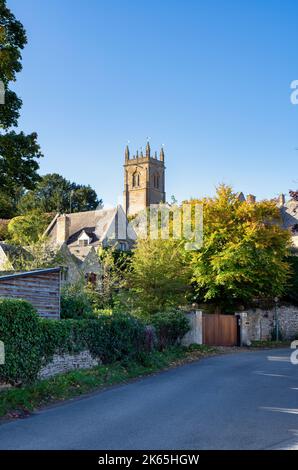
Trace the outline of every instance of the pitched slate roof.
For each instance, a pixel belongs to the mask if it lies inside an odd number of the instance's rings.
[[[284,228],[291,228],[298,224],[298,201],[291,199],[282,206],[280,208],[281,215]]]
[[[105,236],[117,212],[117,208],[113,208],[111,209],[105,209],[67,214],[66,213],[69,224],[69,237],[67,242],[70,243],[76,240],[84,229],[91,238],[93,242],[99,240],[101,241]],[[57,226],[57,220],[60,214],[57,214],[52,221],[46,230],[45,235],[55,238],[56,234],[55,234]]]

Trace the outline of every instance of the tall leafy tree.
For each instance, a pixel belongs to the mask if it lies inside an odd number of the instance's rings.
[[[215,197],[201,200],[204,210],[204,239],[203,246],[198,252],[192,252],[193,279],[195,283],[199,299],[213,302],[220,306],[234,305],[240,302],[249,302],[254,299],[264,298],[269,299],[283,294],[285,289],[290,269],[286,258],[290,241],[290,233],[281,227],[279,210],[273,202],[263,201],[255,203],[241,202],[230,187],[220,186]]]
[[[50,215],[36,210],[21,216],[18,216],[11,219],[8,224],[8,232],[9,238],[12,243],[19,245],[30,245],[36,243],[42,239],[42,235],[44,231],[49,223],[51,219]]]
[[[9,88],[10,83],[16,80],[16,74],[21,71],[22,67],[21,60],[21,52],[27,42],[26,34],[22,25],[7,7],[5,0],[0,0],[0,77],[5,89],[5,103],[0,105],[0,200],[6,200],[2,214],[0,209],[0,216],[8,217],[15,206],[15,200],[21,188],[29,189],[33,189],[39,177],[37,171],[39,167],[38,160],[42,155],[37,140],[37,134],[34,132],[28,135],[23,132],[16,132],[15,128],[17,127],[22,103],[21,99]]]
[[[191,271],[189,265],[189,252],[184,251],[184,242],[171,239],[167,240],[159,239],[139,239],[133,252],[129,271],[126,274],[127,287],[129,288],[129,300],[134,308],[146,315],[150,315],[159,312],[161,312],[168,308],[175,308],[186,302],[191,280]]]
[[[80,185],[69,181],[59,174],[54,173],[43,176],[37,184],[34,190],[26,192],[20,200],[18,207],[19,211],[23,213],[37,209],[46,212],[78,212],[92,210],[96,209],[102,202],[102,201],[98,199],[96,192],[89,186]]]

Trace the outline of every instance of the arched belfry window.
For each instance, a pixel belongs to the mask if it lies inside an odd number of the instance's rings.
[[[156,174],[154,174],[153,180],[154,188],[157,188],[158,189],[160,185],[160,176],[157,172]]]
[[[136,171],[133,175],[133,178],[132,183],[133,187],[139,187],[140,185],[140,174],[137,172]]]

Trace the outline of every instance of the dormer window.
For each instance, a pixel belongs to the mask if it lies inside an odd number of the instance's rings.
[[[78,243],[80,247],[84,247],[88,246],[91,242],[91,239],[88,234],[84,231],[83,231],[79,237],[78,239]]]

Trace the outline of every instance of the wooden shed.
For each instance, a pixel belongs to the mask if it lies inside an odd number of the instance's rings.
[[[0,278],[0,298],[15,298],[27,300],[34,306],[41,317],[59,319],[60,317],[60,298],[61,276],[61,267],[54,268],[40,269],[30,271],[1,275]]]

